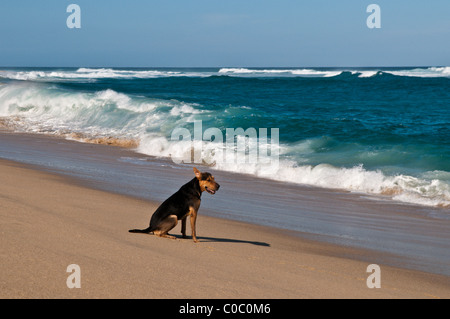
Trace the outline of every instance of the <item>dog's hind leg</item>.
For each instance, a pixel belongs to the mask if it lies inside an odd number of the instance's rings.
[[[168,232],[174,228],[177,224],[178,223],[178,219],[176,215],[169,215],[168,217],[163,220],[158,224],[156,230],[155,228],[154,233],[156,236],[168,238],[175,239],[175,237],[170,235],[168,235]]]
[[[182,218],[182,227],[181,231],[182,235],[183,238],[187,238],[186,233],[186,226],[187,214],[186,216]]]

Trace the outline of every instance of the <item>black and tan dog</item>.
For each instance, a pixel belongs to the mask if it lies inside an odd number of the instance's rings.
[[[202,173],[196,168],[194,168],[195,177],[189,182],[184,185],[174,194],[162,203],[154,213],[151,218],[150,225],[147,229],[139,230],[141,229],[128,230],[132,233],[148,233],[152,232],[159,237],[176,238],[167,233],[178,224],[178,220],[182,220],[182,236],[186,239],[186,219],[190,215],[193,242],[198,242],[196,235],[196,222],[198,210],[200,206],[202,192],[206,191],[211,194],[215,194],[220,189],[220,184],[216,183],[213,176],[209,173]]]

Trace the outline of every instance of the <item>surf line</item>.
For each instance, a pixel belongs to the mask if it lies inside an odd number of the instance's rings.
[[[178,127],[173,130],[171,136],[171,141],[177,143],[183,144],[190,143],[191,146],[190,151],[180,156],[175,156],[171,155],[172,160],[177,164],[186,163],[191,163],[211,165],[226,163],[232,163],[269,164],[273,167],[278,167],[279,163],[279,128],[271,128],[270,143],[268,141],[267,128],[259,128],[258,132],[256,128],[250,127],[245,130],[241,127],[237,128],[226,128],[225,139],[222,131],[217,127],[207,128],[203,133],[203,124],[201,120],[194,120],[194,134],[193,139],[190,131],[186,128]]]

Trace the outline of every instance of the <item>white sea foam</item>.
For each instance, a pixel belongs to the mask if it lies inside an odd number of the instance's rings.
[[[379,171],[366,170],[361,166],[357,166],[350,168],[340,168],[325,164],[315,165],[317,166],[305,165],[297,166],[297,163],[293,161],[281,161],[279,167],[274,167],[269,165],[251,164],[222,164],[218,169],[252,175],[264,178],[293,183],[370,194],[388,196],[401,202],[418,204],[428,206],[450,207],[450,184],[439,180],[427,180],[405,175],[388,176]]]
[[[238,76],[241,75],[246,76],[250,75],[265,76],[272,76],[276,75],[280,76],[284,75],[296,76],[300,76],[323,77],[331,77],[339,75],[344,71],[325,71],[310,69],[258,69],[236,68],[223,68],[219,70],[219,74],[222,74]]]
[[[334,70],[300,69],[259,69],[237,68],[223,68],[219,70],[219,74],[222,74],[238,76],[289,76],[322,77],[332,77],[340,75],[347,70]],[[353,74],[358,74],[358,77],[363,78],[372,77],[383,73],[407,77],[450,77],[450,67],[430,67],[428,68],[422,68],[390,70],[381,69],[367,70],[348,70]]]
[[[80,68],[74,73],[70,73],[69,72],[70,76],[84,78],[150,78],[161,77],[168,76],[166,77],[185,75],[185,73],[174,71],[145,70],[122,70],[106,68],[96,69],[84,68]]]
[[[75,71],[69,71],[65,70],[59,71],[5,71],[0,73],[0,78],[4,78],[16,80],[36,81],[55,80],[89,80],[114,78],[117,79],[128,79],[139,78],[143,79],[148,78],[171,77],[187,76],[192,77],[203,77],[210,76],[210,73],[196,72],[167,71],[155,70],[122,70],[107,68],[94,69],[88,68],[80,68]]]
[[[437,77],[450,77],[450,67],[432,67],[428,68],[418,68],[406,70],[384,71],[382,72],[392,74],[397,76],[416,77],[428,78]]]
[[[359,74],[358,77],[363,78],[372,77],[377,75],[381,72],[376,70],[374,71],[352,71],[352,74]]]

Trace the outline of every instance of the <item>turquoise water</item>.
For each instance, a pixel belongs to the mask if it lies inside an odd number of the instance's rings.
[[[18,130],[59,134],[78,133],[92,137],[111,136],[139,140],[138,152],[154,156],[169,157],[190,152],[190,147],[170,140],[175,128],[186,128],[194,135],[193,121],[201,119],[203,132],[209,128],[217,128],[225,134],[226,128],[278,128],[280,160],[276,168],[260,163],[216,163],[216,169],[243,173],[288,182],[388,196],[397,201],[431,206],[450,207],[450,67],[424,67],[420,68],[286,68],[136,69],[96,69],[90,68],[68,69],[0,69],[0,115]],[[219,148],[223,145],[203,140],[203,147]]]

